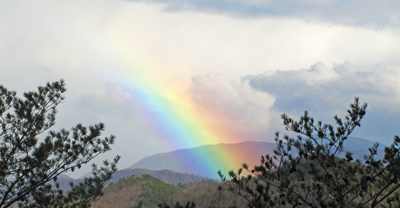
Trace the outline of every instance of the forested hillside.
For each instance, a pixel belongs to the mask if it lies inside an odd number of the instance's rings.
[[[163,202],[169,203],[173,201],[173,197],[181,192],[180,190],[172,185],[166,183],[148,174],[145,174],[141,176],[142,177],[133,175],[127,178],[122,178],[116,183],[110,183],[108,187],[104,191],[104,196],[98,201],[92,204],[92,207],[97,208],[122,207],[132,207],[140,201],[147,207],[156,207],[157,204]]]
[[[217,186],[222,185],[216,181],[208,180],[186,183],[180,183],[177,185],[168,184],[159,179],[147,174],[143,174],[142,176],[133,175],[127,178],[121,178],[117,183],[111,182],[108,187],[104,189],[104,196],[98,201],[92,203],[92,208],[107,208],[111,207],[116,208],[130,208],[135,206],[142,202],[143,207],[156,207],[160,203],[165,203],[171,206],[177,202],[184,204],[188,201],[194,201],[197,207],[227,207],[231,206],[240,207],[246,206],[245,202],[231,193],[226,191],[219,191]]]

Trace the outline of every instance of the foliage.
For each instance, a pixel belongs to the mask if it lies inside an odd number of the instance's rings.
[[[221,193],[217,191],[218,182],[211,180],[205,180],[181,184],[185,187],[181,190],[176,186],[170,184],[166,184],[162,181],[156,178],[150,176],[146,177],[132,175],[126,178],[121,178],[118,182],[109,184],[104,190],[104,196],[100,199],[92,204],[92,208],[124,207],[152,207],[156,208],[159,205],[172,207],[176,206],[178,201],[179,206],[186,206],[187,202],[192,202],[197,207],[226,207],[230,206],[235,207],[240,207],[247,206],[243,199],[234,196],[232,193],[228,192]],[[159,191],[149,191],[152,187],[157,187]],[[144,185],[146,184],[153,184],[151,185]]]
[[[145,191],[138,196],[142,199],[144,205],[152,204],[156,204],[160,202],[172,202],[173,200],[173,196],[174,194],[179,192],[176,188],[169,184],[167,184],[160,180],[150,175],[146,174],[142,175],[142,177],[145,181],[145,183],[143,183],[142,187]]]
[[[293,138],[286,135],[281,140],[278,132],[275,139],[277,146],[273,156],[268,155],[261,157],[261,165],[250,168],[244,163],[243,168],[251,173],[247,177],[241,176],[242,168],[237,173],[229,171],[230,182],[220,173],[222,179],[228,189],[247,200],[249,207],[283,207],[287,206],[298,207],[302,206],[309,207],[376,207],[385,203],[398,204],[398,198],[392,194],[400,187],[400,159],[399,155],[400,143],[400,138],[395,136],[393,144],[389,147],[385,147],[385,154],[382,160],[376,158],[378,143],[369,148],[369,155],[365,155],[363,161],[352,159],[352,152],[345,152],[344,143],[356,127],[361,127],[360,123],[366,112],[367,104],[360,105],[359,99],[355,97],[355,102],[351,104],[344,120],[334,116],[337,127],[328,124],[324,124],[320,121],[316,122],[306,111],[299,121],[296,121],[285,114],[281,115],[286,130],[297,133],[297,137]],[[339,158],[338,155],[343,152],[347,153],[344,158]]]
[[[133,208],[142,208],[143,206],[143,202],[141,201],[140,200],[136,206],[133,206]]]
[[[105,194],[103,198],[93,204],[93,207],[134,207],[132,206],[141,207],[156,207],[160,203],[172,203],[174,196],[181,193],[181,191],[170,184],[166,184],[166,183],[148,174],[144,174],[140,177],[135,175],[133,175],[127,178],[121,178],[118,182],[114,183],[110,183],[108,187],[104,191]]]
[[[188,200],[185,205],[181,205],[179,202],[175,202],[177,203],[174,205],[174,208],[195,208],[196,206],[197,205],[193,202],[189,202]],[[161,208],[170,208],[170,206],[164,202],[165,203],[162,203],[158,204],[158,207]]]
[[[57,131],[48,131],[48,136],[38,137],[55,125],[56,108],[64,99],[63,94],[66,90],[64,80],[58,82],[48,83],[44,86],[39,86],[37,92],[30,92],[24,93],[24,98],[18,98],[15,92],[7,90],[4,86],[0,85],[0,124],[1,128],[0,137],[0,207],[13,207],[17,204],[21,207],[89,207],[91,201],[98,199],[102,194],[101,190],[116,170],[116,164],[119,159],[118,155],[112,162],[104,161],[104,166],[100,168],[93,164],[93,176],[86,178],[77,185],[71,184],[71,190],[67,194],[60,190],[57,181],[59,175],[82,167],[97,156],[110,150],[110,145],[114,143],[115,137],[112,135],[103,139],[99,138],[105,127],[102,123],[87,127],[79,124],[72,128],[71,132],[64,129]],[[55,180],[55,187],[48,183]]]

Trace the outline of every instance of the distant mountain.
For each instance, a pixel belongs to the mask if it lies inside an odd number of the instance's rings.
[[[117,182],[119,179],[128,177],[132,175],[140,176],[144,174],[148,174],[156,178],[161,180],[166,183],[175,185],[181,183],[187,183],[205,180],[209,180],[209,178],[199,176],[192,174],[185,173],[181,173],[169,170],[163,169],[165,170],[151,170],[139,168],[135,169],[128,169],[130,168],[126,169],[120,170],[114,173],[110,182]]]
[[[180,183],[190,183],[205,180],[209,180],[209,178],[199,176],[192,174],[184,173],[180,173],[169,170],[149,170],[140,168],[138,169],[133,169],[127,168],[129,169],[124,169],[117,171],[114,173],[110,182],[118,182],[121,178],[125,178],[129,177],[133,175],[140,176],[147,174],[161,180],[166,183],[176,185]],[[77,179],[70,178],[66,175],[62,174],[58,179],[58,181],[62,190],[66,191],[70,189],[69,183],[72,182],[75,184],[77,184],[83,180],[83,178]],[[85,174],[84,177],[87,176],[88,178],[92,174]],[[54,181],[49,183],[54,184]]]
[[[166,169],[184,173],[190,173],[215,179],[219,179],[216,171],[220,170],[227,175],[229,170],[237,170],[243,163],[247,163],[251,167],[260,163],[261,155],[267,155],[265,154],[274,155],[273,151],[276,147],[276,143],[247,141],[249,142],[245,142],[234,144],[222,144],[201,146],[194,148],[178,150],[166,153],[161,153],[146,157],[128,168],[143,168],[151,170],[159,170]],[[197,155],[206,154],[219,156],[222,151],[232,152],[236,153],[235,158],[247,158],[246,161],[237,161],[237,163],[232,166],[225,165],[224,167],[207,167],[198,159]],[[345,143],[345,151],[349,151],[353,153],[353,158],[358,159],[362,159],[364,154],[369,154],[368,148],[372,146],[374,143],[363,139],[351,137]],[[383,147],[381,146],[378,150],[378,157],[383,158]]]
[[[61,174],[57,177],[60,179],[60,178],[69,179],[73,179],[67,175],[63,174]]]
[[[172,152],[156,154],[142,159],[128,168],[143,168],[153,170],[167,169],[184,173],[190,173],[207,177],[214,179],[219,179],[216,171],[220,170],[225,173],[232,169],[236,170],[241,167],[241,164],[245,162],[249,164],[258,164],[260,160],[260,156],[273,153],[275,147],[275,143],[259,142],[244,142],[236,144],[223,144],[202,146],[194,148],[177,150]],[[236,152],[235,158],[246,158],[249,160],[238,161],[234,166],[222,167],[210,167],[200,161],[197,155],[214,155],[218,157],[223,151],[230,152]]]

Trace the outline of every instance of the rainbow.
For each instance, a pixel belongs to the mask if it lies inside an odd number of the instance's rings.
[[[236,143],[241,142],[245,139],[239,137],[226,125],[213,125],[222,118],[218,118],[219,113],[212,109],[206,109],[198,107],[193,101],[188,93],[181,90],[189,87],[186,81],[174,82],[169,78],[164,79],[165,71],[180,73],[190,71],[182,66],[173,67],[164,65],[156,62],[154,57],[147,57],[142,54],[136,53],[135,49],[129,48],[132,44],[129,37],[125,37],[119,33],[110,43],[100,42],[95,41],[88,36],[87,40],[93,42],[93,46],[98,48],[102,53],[105,58],[112,56],[112,60],[117,61],[120,68],[112,73],[108,70],[101,72],[96,72],[102,82],[110,82],[117,83],[131,95],[136,103],[132,103],[132,110],[136,112],[135,115],[139,115],[150,132],[155,136],[163,140],[168,140],[168,145],[175,146],[195,147],[205,145],[224,143]],[[194,153],[203,168],[203,175],[218,177],[215,170],[219,167],[224,170],[239,168],[241,163],[248,161],[236,152],[227,149],[219,152],[217,156],[202,152]],[[164,71],[158,78],[146,73],[149,71]]]
[[[155,136],[164,140],[168,140],[168,144],[172,146],[178,146],[195,147],[205,145],[224,143],[228,141],[231,143],[236,143],[243,140],[230,130],[221,126],[214,126],[213,122],[221,118],[217,118],[218,113],[210,109],[198,108],[192,101],[189,96],[177,96],[174,89],[159,86],[154,87],[148,84],[132,81],[118,77],[118,82],[134,99],[132,106],[140,106],[140,108],[133,107],[132,111],[136,111],[135,115],[140,115],[141,119],[149,130]],[[223,149],[216,155],[212,155],[208,152],[194,152],[198,164],[193,164],[201,168],[202,175],[217,178],[216,168],[226,171],[232,168],[236,170],[242,162],[246,162],[246,159],[238,156],[237,152],[232,152],[227,149]]]

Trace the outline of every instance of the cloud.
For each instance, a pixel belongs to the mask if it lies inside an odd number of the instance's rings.
[[[400,5],[398,1],[394,0],[384,1],[385,2],[369,0],[365,1],[357,0],[293,0],[286,1],[272,0],[196,0],[192,1],[178,0],[132,0],[138,1],[161,3],[166,4],[165,11],[197,10],[198,11],[223,13],[238,17],[248,17],[252,18],[267,17],[279,17],[300,18],[309,21],[315,21],[356,26],[381,28],[392,27],[400,27],[400,19],[399,15]]]
[[[8,31],[0,34],[0,83],[19,93],[36,89],[40,85],[63,78],[67,84],[66,100],[60,106],[56,130],[63,127],[68,128],[80,122],[87,125],[102,121],[107,125],[107,135],[113,133],[117,135],[117,142],[111,156],[121,154],[120,168],[126,167],[145,156],[184,147],[163,145],[162,138],[157,138],[142,128],[144,124],[132,111],[134,101],[125,90],[106,83],[120,81],[114,77],[124,77],[132,84],[145,83],[157,89],[166,89],[173,94],[186,93],[190,85],[190,94],[199,107],[214,109],[218,117],[231,129],[239,134],[248,135],[247,139],[269,139],[280,127],[279,113],[292,112],[295,117],[306,109],[314,112],[327,110],[342,113],[356,95],[370,104],[367,117],[387,126],[381,129],[391,137],[400,117],[394,107],[398,102],[398,89],[392,88],[396,86],[400,49],[400,37],[397,30],[389,28],[378,30],[367,28],[358,28],[340,25],[317,24],[299,19],[274,17],[303,17],[308,10],[300,8],[287,15],[286,6],[278,15],[271,12],[252,15],[251,7],[264,9],[268,2],[277,14],[279,1],[187,1],[186,9],[181,7],[184,1],[165,1],[161,4],[109,0],[59,1],[0,1],[0,31]],[[257,74],[269,69],[281,71],[270,72],[270,76],[285,83],[285,76],[298,85],[291,88],[280,84],[280,89],[266,86],[260,74],[259,89],[251,80],[256,80]],[[358,66],[369,67],[382,63],[380,72],[369,75],[370,71],[354,66],[328,68],[321,65],[300,72],[288,71],[285,75],[285,70],[306,68],[317,61],[329,64],[335,62],[341,63],[348,61]],[[351,89],[334,90],[324,83],[344,84],[359,90],[351,93]],[[364,122],[362,130],[377,129],[371,122]],[[380,17],[379,11],[389,6],[383,3],[382,7],[376,7],[378,14],[371,14],[371,18]],[[303,100],[291,98],[291,90],[303,96]],[[307,101],[314,95],[324,95],[320,99],[314,98],[315,103]],[[239,78],[247,74],[253,75],[241,83]],[[322,13],[312,18],[312,11],[309,16],[314,20],[326,14]],[[184,12],[162,12],[174,8]],[[324,93],[337,94],[332,100]],[[193,9],[214,12],[193,12]],[[325,5],[311,2],[315,6],[323,7]],[[239,15],[255,18],[235,18]],[[346,22],[353,19],[346,20],[350,13],[343,16]],[[288,103],[293,101],[299,102],[295,106]],[[344,15],[334,8],[332,12]],[[369,90],[375,95],[368,98]],[[351,73],[347,81],[345,73]],[[341,97],[348,90],[347,97]],[[378,24],[374,19],[370,24]],[[204,4],[201,9],[197,4]],[[332,113],[325,113],[329,118]],[[363,12],[369,9],[360,8]],[[354,76],[358,81],[353,83]]]
[[[229,127],[234,134],[239,134],[244,138],[255,140],[265,140],[272,141],[274,131],[288,132],[283,131],[280,115],[285,113],[296,119],[306,110],[317,120],[321,120],[326,123],[334,124],[333,116],[337,115],[343,118],[350,103],[354,102],[354,97],[359,97],[361,102],[368,102],[367,114],[362,123],[362,127],[356,130],[353,135],[361,138],[386,144],[391,144],[394,135],[400,134],[398,127],[400,120],[400,71],[400,65],[379,65],[373,68],[364,68],[347,62],[329,67],[319,62],[306,69],[283,71],[284,70],[267,71],[262,74],[243,76],[241,82],[232,81],[220,74],[212,74],[193,76],[190,91],[192,98],[199,107],[206,109],[212,109],[220,123]]]
[[[269,138],[272,142],[273,132],[270,131],[271,114],[270,109],[275,100],[273,97],[265,93],[254,90],[247,83],[232,81],[220,74],[215,73],[211,74],[194,76],[192,79],[192,84],[190,88],[190,92],[195,103],[201,108],[210,110],[214,113],[213,117],[218,118],[218,123],[214,125],[223,125],[236,135],[240,135],[244,140],[264,140]]]
[[[358,67],[347,62],[329,68],[319,62],[313,65],[308,69],[302,69],[294,71],[268,71],[258,75],[248,75],[242,78],[242,82],[247,83],[254,89],[273,95],[275,99],[272,109],[279,112],[286,113],[297,118],[297,115],[301,115],[304,110],[308,110],[312,115],[316,115],[317,120],[321,119],[326,122],[333,122],[332,116],[336,114],[344,117],[345,111],[356,96],[369,104],[366,117],[363,122],[363,129],[356,135],[368,139],[390,143],[393,136],[399,133],[398,126],[394,125],[400,123],[400,86],[400,66],[396,65],[379,65],[369,70]]]

